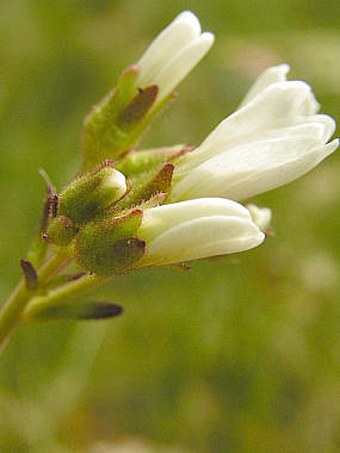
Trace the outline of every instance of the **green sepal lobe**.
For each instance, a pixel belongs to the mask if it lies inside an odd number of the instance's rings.
[[[143,256],[145,248],[145,243],[134,236],[141,224],[143,214],[141,210],[134,210],[123,216],[90,223],[85,226],[77,236],[75,244],[75,257],[77,262],[87,270],[99,275],[107,277],[127,271],[131,268],[133,264]]]

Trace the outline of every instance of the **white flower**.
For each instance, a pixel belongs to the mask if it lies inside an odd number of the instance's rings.
[[[175,88],[188,74],[204,56],[213,44],[214,38],[213,34],[206,32],[201,34],[201,26],[196,16],[188,10],[178,15],[174,21],[159,34],[151,44],[139,61],[140,72],[138,82],[142,88],[152,85],[158,85],[160,90],[157,102],[159,102],[172,92]]]
[[[254,223],[248,210],[240,204],[233,201],[217,198],[206,198],[193,200],[151,208],[146,210],[143,215],[142,224],[137,234],[138,238],[146,242],[145,254],[136,266],[140,267],[154,265],[163,265],[202,258],[239,252],[250,249],[257,246],[263,242],[265,236]]]
[[[321,161],[336,150],[338,146],[338,140],[327,143],[335,129],[335,122],[330,116],[317,114],[319,106],[308,84],[300,81],[286,81],[286,74],[289,68],[286,64],[267,69],[257,80],[238,110],[219,124],[216,128],[196,150],[181,159],[175,169],[173,187],[169,202],[209,196],[215,196],[241,200],[275,188],[295,180],[313,168]]]

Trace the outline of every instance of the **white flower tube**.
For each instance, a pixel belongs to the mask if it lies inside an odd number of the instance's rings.
[[[246,97],[239,110],[224,120],[219,125],[196,150],[181,159],[175,170],[172,194],[169,202],[207,196],[217,196],[240,200],[281,186],[298,178],[313,168],[321,161],[336,150],[339,143],[337,139],[327,144],[335,129],[335,121],[327,115],[316,114],[319,107],[309,85],[300,81],[286,81],[285,76],[288,70],[287,64],[267,69],[258,79]]]
[[[248,210],[238,203],[228,200],[217,198],[206,198],[165,205],[145,210],[141,226],[137,234],[138,238],[146,242],[145,253],[142,259],[137,263],[137,267],[156,265],[162,265],[239,252],[253,248],[262,243],[265,237],[254,222]]]
[[[138,82],[142,88],[152,85],[158,85],[160,90],[157,102],[159,102],[172,92],[175,88],[188,74],[204,56],[213,44],[214,37],[210,32],[201,33],[201,26],[196,16],[192,13],[188,11],[184,11],[176,17],[174,21],[159,34],[151,44],[139,61],[140,73]]]

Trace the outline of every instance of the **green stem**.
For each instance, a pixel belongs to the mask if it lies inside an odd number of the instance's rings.
[[[32,290],[27,289],[26,284],[24,279],[22,279],[1,309],[0,314],[0,353],[3,351],[16,327],[19,324],[21,316],[26,307],[30,301],[36,294],[39,288]],[[39,284],[44,283],[61,269],[69,260],[69,254],[65,249],[55,255],[46,262],[38,271],[38,280]]]
[[[36,313],[45,308],[58,305],[59,306],[68,303],[84,294],[105,284],[109,280],[90,274],[88,274],[83,277],[75,281],[68,283],[44,296],[39,296],[32,299],[30,305],[26,307],[26,310],[24,311],[22,320],[26,321],[33,318]]]
[[[56,254],[51,256],[38,271],[38,282],[40,287],[45,284],[63,268],[67,264],[68,264],[71,258],[71,251],[67,248],[61,248]]]
[[[25,281],[22,279],[5,304],[2,309],[0,315],[0,353],[4,350],[10,337],[14,330],[19,319],[21,314],[29,300],[33,292],[29,290],[26,287]]]

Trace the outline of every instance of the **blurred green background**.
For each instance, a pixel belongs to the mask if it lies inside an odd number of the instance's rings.
[[[336,452],[340,450],[340,177],[340,156],[338,152],[302,180],[256,198],[255,203],[273,208],[275,234],[259,249],[231,257],[194,263],[192,271],[150,270],[123,277],[101,291],[103,296],[126,306],[124,317],[107,322],[77,324],[57,322],[21,328],[0,361],[0,452],[255,452]],[[235,109],[255,77],[267,66],[288,61],[292,67],[291,77],[311,82],[323,110],[339,120],[340,82],[340,5],[338,0],[283,0],[279,2],[240,0],[181,1],[121,0],[2,0],[0,7],[0,186],[2,214],[0,225],[0,292],[3,301],[19,277],[18,259],[24,255],[38,220],[45,185],[37,170],[43,167],[59,188],[71,178],[79,166],[79,138],[83,116],[112,86],[120,70],[137,60],[152,38],[183,9],[192,9],[200,18],[204,29],[214,31],[217,41],[209,55],[179,89],[180,96],[145,138],[143,145],[197,144],[220,120]]]

